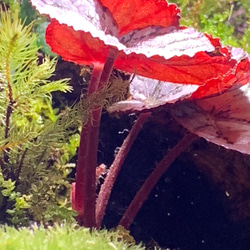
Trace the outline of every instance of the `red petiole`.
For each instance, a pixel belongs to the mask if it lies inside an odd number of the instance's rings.
[[[89,115],[87,124],[84,123],[81,133],[76,170],[76,175],[75,196],[74,200],[75,202],[74,207],[78,213],[78,220],[79,224],[92,228],[96,226],[95,219],[95,211],[96,189],[96,177],[97,155],[98,142],[100,121],[101,117],[102,108],[100,105],[99,107],[95,107],[91,110]],[[111,48],[110,52],[105,64],[94,64],[93,71],[88,89],[88,96],[106,85],[109,79],[117,53],[119,53],[116,50]]]

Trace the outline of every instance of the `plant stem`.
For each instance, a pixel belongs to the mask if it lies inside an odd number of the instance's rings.
[[[121,225],[126,229],[128,229],[145,201],[155,185],[156,185],[160,178],[168,168],[181,153],[198,138],[196,135],[192,134],[187,134],[179,141],[171,151],[167,153],[167,154],[156,167],[153,171],[148,177],[140,189],[137,193],[133,200],[130,204],[122,218],[119,223],[119,225]]]
[[[95,227],[95,210],[96,188],[96,179],[95,174],[97,163],[97,154],[98,144],[99,130],[102,108],[100,105],[99,107],[95,107],[91,110],[89,115],[87,124],[84,123],[81,133],[80,144],[78,152],[78,157],[76,171],[75,201],[74,206],[78,213],[78,223],[91,228]],[[88,90],[88,95],[89,95],[106,85],[111,74],[114,62],[117,55],[118,51],[112,48],[110,48],[109,54],[105,64],[94,64],[94,68]]]
[[[15,179],[16,181],[15,183],[16,187],[19,185],[20,181],[19,179],[20,175],[23,165],[26,155],[28,151],[28,148],[26,148],[23,152],[21,158],[19,162],[19,166],[15,175]]]
[[[14,103],[13,94],[11,83],[10,75],[11,73],[10,66],[10,62],[9,58],[12,50],[13,39],[12,38],[11,43],[7,54],[6,67],[5,65],[6,77],[7,85],[9,102],[7,107],[5,119],[5,131],[4,136],[6,140],[9,136],[10,124],[11,119],[11,115],[13,111],[13,107]],[[1,158],[1,167],[3,175],[8,179],[10,178],[14,181],[13,177],[12,179],[9,172],[5,164],[8,164],[9,160],[9,156],[8,155],[9,149],[6,149],[3,154],[3,161]]]
[[[74,208],[78,213],[78,220],[80,224],[83,224],[84,204],[86,197],[86,190],[89,191],[88,195],[93,197],[93,188],[96,188],[91,185],[87,187],[87,183],[89,182],[91,183],[93,178],[95,178],[91,169],[96,167],[96,155],[92,152],[95,150],[94,147],[96,148],[96,144],[94,140],[95,145],[91,145],[90,134],[95,134],[89,130],[93,129],[92,125],[97,125],[99,113],[100,113],[100,108],[91,112],[88,118],[87,124],[83,125],[80,137],[80,143],[78,151],[78,156],[76,170],[75,200]],[[88,95],[92,93],[98,89],[99,84],[103,68],[104,65],[95,64],[93,70],[88,90]],[[90,224],[94,223],[92,220],[92,216],[90,216],[91,222]],[[95,118],[91,116],[95,116]],[[94,194],[95,196],[95,189]]]
[[[105,86],[106,86],[112,72],[114,63],[116,58],[118,54],[118,50],[114,48],[111,47],[109,50],[109,53],[105,63],[101,77],[99,88],[99,89]]]
[[[130,149],[133,143],[140,131],[142,127],[148,118],[150,116],[151,112],[146,112],[148,113],[141,113],[136,122],[133,126],[128,135],[124,141],[114,161],[109,170],[109,172],[102,186],[97,199],[96,206],[96,226],[98,229],[101,225],[102,220],[104,216],[107,204],[113,187],[118,175],[122,165],[123,164]]]

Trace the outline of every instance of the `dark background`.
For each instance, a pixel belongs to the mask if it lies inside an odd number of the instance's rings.
[[[249,179],[246,175],[245,183],[233,172],[238,166],[234,164],[234,158],[239,159],[244,164],[248,163],[248,158],[236,152],[230,151],[208,143],[201,138],[186,150],[171,166],[162,177],[143,206],[130,228],[132,234],[137,241],[142,241],[148,245],[148,249],[157,243],[160,247],[167,249],[226,249],[239,250],[250,249],[250,227],[249,218],[246,214],[250,213],[248,205],[234,198],[242,196],[242,190],[249,194],[248,185]],[[172,148],[186,131],[179,125],[166,113],[164,107],[155,111],[143,128],[132,148],[121,170],[110,199],[103,224],[107,228],[115,227],[139,188],[158,162],[162,159],[168,149]],[[99,163],[111,165],[115,148],[120,145],[128,132],[120,133],[125,129],[130,129],[137,114],[123,115],[118,118],[103,114],[100,136]],[[203,154],[212,161],[207,165],[206,159],[202,161]],[[231,171],[233,175],[226,176],[226,171]],[[236,193],[230,190],[238,189]],[[218,166],[223,162],[225,166]],[[224,183],[220,180],[225,178]]]

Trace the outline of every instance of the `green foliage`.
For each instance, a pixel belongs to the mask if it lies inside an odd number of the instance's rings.
[[[6,218],[15,224],[26,224],[31,220],[47,222],[49,221],[72,220],[75,213],[70,209],[69,195],[70,185],[67,177],[73,166],[66,163],[74,156],[80,138],[75,133],[77,128],[73,119],[68,116],[70,109],[58,114],[53,110],[51,93],[55,91],[66,92],[70,90],[66,79],[55,81],[49,80],[55,69],[56,60],[45,57],[39,58],[36,35],[32,31],[32,24],[24,26],[18,17],[18,11],[9,13],[1,11],[0,30],[0,147],[0,204],[2,212],[0,220],[6,222]]]
[[[207,16],[205,15],[200,15],[200,21],[203,27],[201,28],[205,31],[210,34],[213,34],[213,36],[218,37],[222,40],[224,44],[227,44],[235,47],[239,46],[238,41],[234,35],[233,36],[234,30],[235,28],[232,26],[227,24],[227,20],[228,20],[230,14],[228,10],[224,12],[219,14],[213,14],[212,18],[207,18]]]
[[[56,54],[52,52],[49,46],[46,42],[45,37],[45,32],[47,27],[49,23],[45,17],[41,17],[39,16],[35,21],[34,28],[35,32],[37,35],[37,44],[40,48],[41,51],[46,54],[52,57],[58,56]],[[34,12],[34,7],[33,10]]]
[[[0,4],[3,4],[7,9],[13,13],[19,13],[19,17],[23,22],[26,25],[33,23],[33,31],[36,33],[37,37],[37,41],[36,39],[37,45],[38,45],[40,50],[50,56],[54,57],[57,55],[52,52],[51,51],[50,47],[46,44],[45,37],[45,31],[49,23],[46,17],[44,16],[39,16],[37,12],[33,6],[31,4],[29,0],[1,0]]]
[[[5,5],[6,7],[10,9],[14,12],[19,12],[20,10],[20,1],[18,0],[1,0],[0,3],[1,4]]]
[[[19,18],[25,22],[24,24],[27,25],[36,20],[38,15],[34,8],[31,5],[30,1],[28,0],[22,0],[20,5],[20,1],[16,1],[19,2],[20,9],[19,14]]]
[[[55,250],[53,249],[62,250],[74,249],[91,250],[108,250],[108,249],[112,250],[116,249],[117,250],[129,249],[133,250],[146,249],[140,246],[130,243],[124,243],[121,239],[119,231],[109,232],[105,230],[98,231],[94,230],[90,233],[89,229],[83,228],[78,228],[74,225],[65,225],[61,226],[55,225],[54,227],[50,227],[46,229],[43,226],[39,227],[34,226],[30,228],[20,228],[19,230],[9,227],[4,227],[0,228],[0,238],[1,236],[0,249],[3,250],[19,249],[32,250]]]

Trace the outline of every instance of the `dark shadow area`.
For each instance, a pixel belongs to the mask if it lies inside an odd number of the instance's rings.
[[[231,221],[229,210],[230,202],[226,200],[225,192],[211,182],[208,177],[198,170],[191,158],[193,148],[200,147],[206,149],[206,142],[201,141],[180,156],[162,177],[143,206],[130,228],[132,234],[138,242],[141,241],[149,245],[156,241],[162,249],[200,250],[213,249],[245,250],[250,249],[249,232],[249,222]],[[103,225],[108,228],[116,226],[125,210],[145,179],[150,173],[154,167],[163,157],[167,150],[173,147],[182,136],[184,131],[180,125],[176,124],[165,112],[160,112],[153,115],[143,128],[132,148],[123,166],[112,193],[108,206],[104,220]],[[118,132],[131,127],[134,116],[127,117],[123,116],[119,119],[109,117],[104,114],[100,138],[100,161],[108,158],[111,163],[114,152],[114,149],[121,144],[125,134]]]

